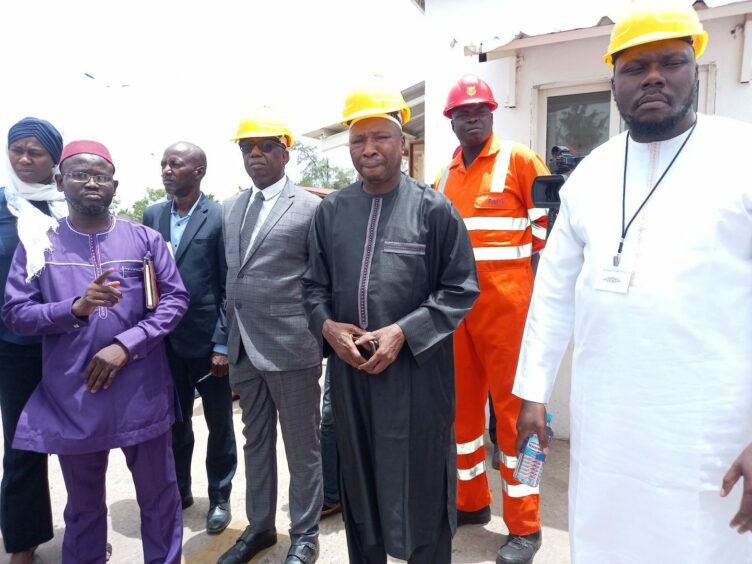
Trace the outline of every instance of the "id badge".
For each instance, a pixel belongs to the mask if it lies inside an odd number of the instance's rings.
[[[622,294],[627,294],[632,274],[631,270],[628,271],[617,267],[606,267],[598,270],[595,278],[594,287],[597,290]]]

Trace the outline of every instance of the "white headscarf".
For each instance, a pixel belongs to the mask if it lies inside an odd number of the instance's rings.
[[[58,219],[67,216],[68,210],[64,194],[58,191],[53,176],[59,171],[56,165],[52,170],[53,179],[50,184],[28,183],[21,180],[13,169],[6,150],[5,155],[8,181],[5,187],[5,194],[9,211],[17,218],[17,229],[19,238],[24,245],[27,257],[26,273],[28,282],[41,271],[45,263],[45,250],[53,251],[53,246],[49,236],[50,230],[56,233],[58,226]],[[52,217],[44,213],[31,204],[28,201],[47,201]]]

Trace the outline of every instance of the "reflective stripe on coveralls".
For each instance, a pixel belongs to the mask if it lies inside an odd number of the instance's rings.
[[[500,463],[507,468],[511,469],[515,469],[517,462],[517,456],[509,456],[502,452],[500,452]]]
[[[468,231],[483,230],[505,230],[524,231],[530,224],[530,220],[526,218],[494,217],[474,217],[464,219],[465,225]]]
[[[457,443],[457,454],[463,455],[466,454],[470,454],[476,451],[480,448],[484,446],[483,435],[481,435],[474,440],[464,443]]]
[[[478,247],[473,249],[476,260],[494,261],[499,260],[511,260],[532,257],[532,244],[525,245],[510,247]]]
[[[533,208],[528,211],[529,221],[534,222],[548,215],[548,209],[542,208]],[[546,240],[547,234],[547,228],[539,225],[535,223],[532,223],[532,230],[533,236],[537,238],[542,240]]]
[[[514,484],[509,484],[504,480],[502,478],[502,488],[504,492],[511,497],[516,498],[520,498],[525,497],[531,495],[539,495],[539,487],[534,488],[523,484],[513,485]]]
[[[458,479],[462,481],[467,481],[471,480],[481,474],[485,474],[486,470],[485,460],[468,469],[458,469],[457,471]]]

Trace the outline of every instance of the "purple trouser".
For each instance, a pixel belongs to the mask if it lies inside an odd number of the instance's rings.
[[[180,563],[183,528],[181,502],[176,481],[170,431],[161,436],[143,443],[122,448],[134,482],[141,518],[141,533],[145,564]],[[68,495],[68,500],[64,513],[65,527],[62,564],[91,564],[104,562],[107,537],[107,513],[105,487],[105,478],[108,462],[109,450],[87,454],[58,456]]]

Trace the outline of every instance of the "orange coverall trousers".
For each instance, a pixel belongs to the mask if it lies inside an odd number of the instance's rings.
[[[532,292],[533,276],[530,262],[525,260],[503,265],[499,261],[477,262],[481,294],[474,307],[455,332],[454,338],[456,373],[456,411],[455,430],[458,447],[458,478],[457,509],[461,511],[475,511],[491,504],[492,498],[484,466],[486,454],[483,438],[485,430],[485,407],[490,391],[497,420],[497,439],[501,454],[500,466],[503,494],[503,519],[511,534],[525,535],[540,531],[539,498],[537,491],[521,484],[512,477],[517,454],[515,450],[516,422],[521,402],[512,392],[522,336]]]

